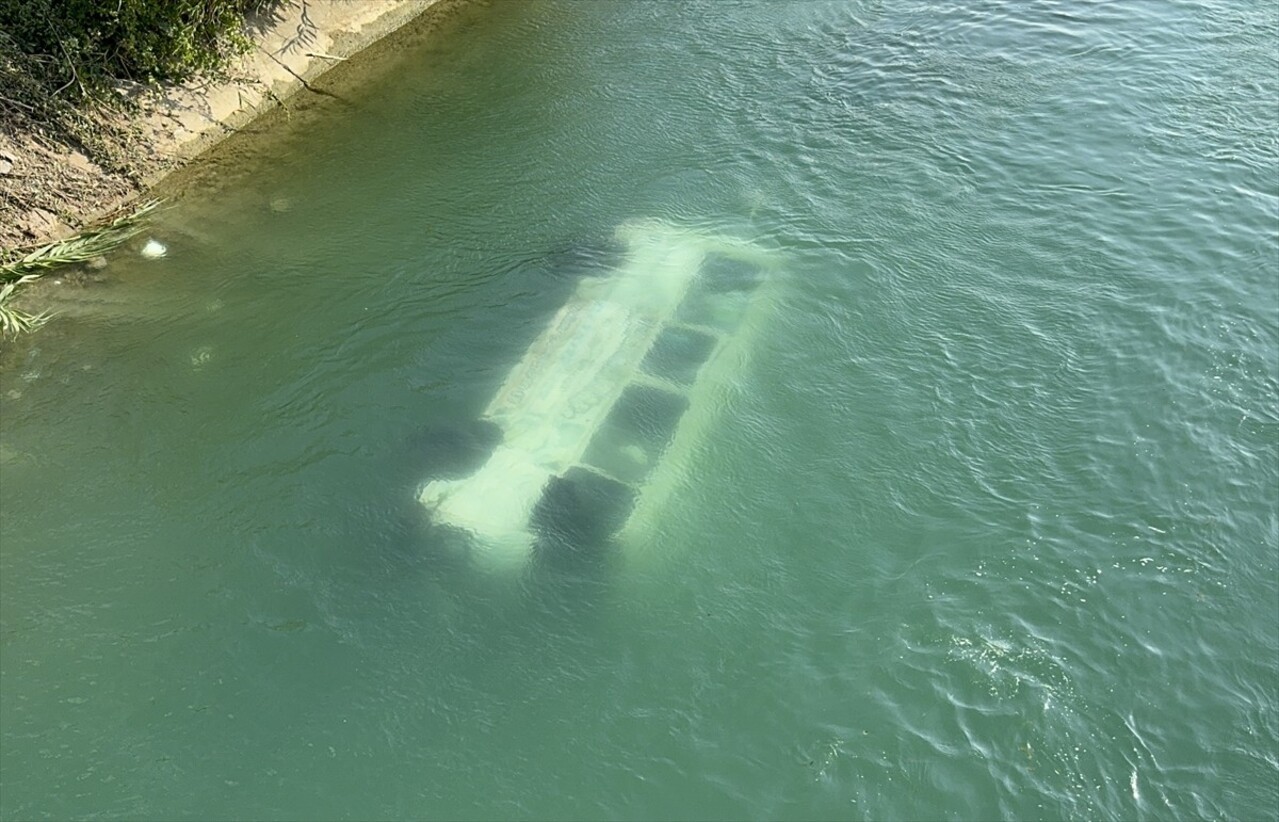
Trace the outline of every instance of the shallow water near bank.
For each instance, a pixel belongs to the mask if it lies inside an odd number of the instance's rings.
[[[153,229],[167,256],[113,255],[104,280],[66,287],[57,322],[19,345],[0,374],[0,816],[172,818],[1272,818],[1279,803],[1279,414],[1279,292],[1275,12],[1215,3],[1105,5],[1065,0],[1033,6],[852,3],[499,3],[463,16],[435,38],[406,38],[352,94],[218,153]],[[414,497],[442,450],[438,431],[469,431],[515,364],[592,267],[608,267],[609,238],[620,223],[649,218],[750,241],[778,257],[777,297],[695,442],[663,461],[675,487],[642,533],[501,576],[477,568],[470,541],[431,523]]]

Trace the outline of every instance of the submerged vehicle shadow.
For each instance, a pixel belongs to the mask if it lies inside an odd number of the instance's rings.
[[[399,450],[397,460],[405,465],[406,475],[420,481],[424,477],[431,479],[449,479],[468,475],[476,470],[487,460],[502,438],[502,430],[496,423],[481,418],[457,423],[440,423],[420,428],[406,439]]]
[[[427,567],[446,573],[458,571],[465,565],[469,547],[466,535],[452,528],[438,526],[425,517],[418,496],[423,480],[445,480],[469,475],[483,465],[501,439],[502,431],[493,423],[482,418],[463,422],[439,422],[420,427],[408,434],[393,438],[376,461],[376,470],[371,471],[383,489],[387,509],[381,514],[383,537],[380,541],[386,559],[404,572]]]
[[[579,467],[573,467],[564,476],[552,478],[533,512],[530,523],[535,536],[532,558],[537,575],[595,575],[607,570],[616,547],[614,537],[631,514],[637,494],[630,486]]]

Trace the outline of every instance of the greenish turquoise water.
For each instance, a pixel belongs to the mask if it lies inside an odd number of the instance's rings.
[[[0,817],[27,818],[1274,819],[1279,802],[1279,57],[1275,7],[1241,2],[868,2],[501,2],[465,13],[433,37],[406,36],[337,104],[310,109],[220,153],[153,229],[169,256],[114,255],[101,283],[66,283],[53,295],[62,318],[7,352],[0,378]],[[607,563],[549,563],[505,580],[472,567],[468,543],[429,525],[412,497],[425,470],[420,433],[471,422],[574,286],[560,263],[630,218],[653,217],[750,238],[783,259],[779,300],[697,446],[670,458],[685,479],[645,538],[608,546]]]

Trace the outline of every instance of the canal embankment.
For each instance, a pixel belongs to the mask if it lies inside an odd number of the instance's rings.
[[[13,250],[65,238],[117,212],[123,211],[169,174],[269,111],[292,106],[299,95],[328,95],[320,78],[349,58],[426,13],[444,15],[459,0],[380,0],[376,2],[339,2],[335,0],[302,0],[274,5],[248,24],[249,47],[222,69],[178,83],[144,86],[121,81],[115,92],[127,99],[127,107],[86,107],[75,116],[89,119],[89,131],[115,135],[106,145],[90,145],[43,128],[33,108],[10,96],[17,116],[6,119],[0,132],[0,249]]]

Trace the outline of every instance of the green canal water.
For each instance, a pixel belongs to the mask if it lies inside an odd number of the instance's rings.
[[[499,2],[466,10],[433,33],[406,32],[330,83],[337,94],[231,142],[190,178],[149,233],[169,248],[158,261],[124,248],[92,276],[67,276],[51,297],[60,319],[7,351],[0,379],[0,817],[26,818],[1273,819],[1279,806],[1279,56],[1275,7],[1249,2],[846,2]],[[777,256],[776,298],[696,441],[658,466],[680,479],[647,530],[497,575],[476,565],[470,540],[433,525],[413,497],[442,448],[439,431],[466,431],[621,223],[648,218],[739,237]]]

